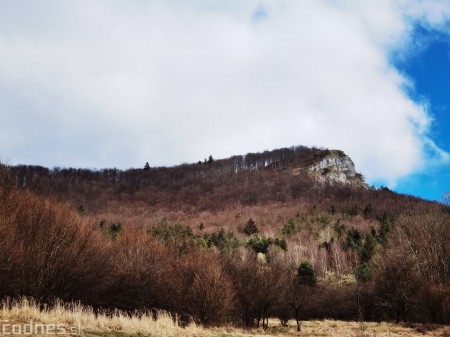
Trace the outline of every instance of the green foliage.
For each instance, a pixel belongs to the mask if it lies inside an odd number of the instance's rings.
[[[297,232],[298,230],[298,228],[296,220],[294,218],[290,218],[287,223],[283,226],[282,230],[282,234],[285,235],[291,235]]]
[[[210,248],[215,247],[221,250],[229,250],[236,249],[244,245],[242,241],[238,239],[232,231],[226,231],[222,228],[219,232],[205,233],[202,235],[198,235],[193,232],[192,228],[186,225],[178,224],[169,224],[167,220],[163,219],[164,220],[152,227],[149,231],[150,234],[164,242],[174,245],[179,245],[202,246],[206,248]],[[203,222],[198,227],[203,230]]]
[[[103,220],[100,221],[99,226],[100,230],[102,231],[107,230],[107,233],[106,233],[109,238],[114,240],[115,239],[118,237],[123,230],[123,227],[121,223],[119,222],[111,223],[108,227],[107,225],[107,221],[103,219]]]
[[[212,247],[216,247],[221,250],[230,249],[235,249],[242,246],[242,242],[236,237],[234,233],[230,231],[226,231],[222,228],[218,233],[207,233],[203,235],[203,239],[205,243],[206,247],[210,248]]]
[[[315,275],[314,269],[310,262],[308,261],[302,261],[299,266],[297,270],[297,282],[300,284],[311,286],[315,286],[317,282]]]
[[[393,227],[395,220],[395,216],[384,213],[382,216],[378,216],[377,219],[379,221],[380,225],[380,230],[377,239],[380,244],[385,244],[386,242],[387,236]]]
[[[123,229],[123,227],[121,223],[120,222],[116,222],[116,223],[111,224],[108,229],[108,235],[111,239],[115,239],[119,236]]]
[[[266,254],[270,245],[273,244],[273,240],[270,238],[263,237],[258,235],[253,235],[249,241],[248,240],[247,245],[251,247],[256,253],[261,253]]]
[[[373,274],[373,270],[369,263],[363,262],[358,265],[356,269],[356,278],[361,281],[367,281],[371,279]]]
[[[194,238],[194,234],[191,227],[186,225],[178,224],[169,224],[167,220],[163,219],[161,222],[155,225],[149,230],[150,234],[159,239],[165,242],[175,239],[179,239]]]
[[[329,224],[330,220],[328,216],[324,215],[319,215],[321,216],[317,216],[316,219],[317,222],[323,226],[321,227],[325,227]]]
[[[377,240],[376,239],[373,235],[369,233],[365,237],[364,241],[361,247],[359,252],[360,262],[363,263],[367,263],[371,260],[375,253],[375,249],[377,244]]]
[[[333,226],[334,230],[338,236],[339,239],[345,234],[346,230],[346,225],[342,223],[338,220]]]
[[[293,218],[289,218],[286,224],[283,226],[281,231],[282,235],[292,235],[302,230],[303,229],[310,229],[311,231],[311,225],[315,218],[311,219],[307,219],[303,216],[297,215],[297,216]]]
[[[260,253],[266,254],[270,246],[273,245],[277,246],[284,251],[287,251],[288,249],[287,241],[283,238],[276,238],[266,237],[255,234],[248,240],[247,245],[252,248],[255,252]]]
[[[343,214],[346,214],[350,216],[355,216],[359,215],[361,211],[358,205],[353,205],[353,206],[345,208],[342,210]]]
[[[376,247],[378,244],[376,237],[371,233],[365,235],[363,243],[359,249],[359,263],[356,269],[355,275],[358,280],[363,281],[367,281],[372,278],[373,272],[372,266],[370,262],[376,251]]]
[[[283,238],[282,239],[278,238],[275,238],[274,243],[276,246],[280,247],[283,251],[287,251],[288,249],[287,241]]]
[[[313,224],[320,224],[324,228],[329,225],[331,220],[329,215],[325,214],[317,214],[317,209],[313,205],[312,213],[307,217],[298,215],[294,218],[288,219],[287,223],[283,225],[282,229],[281,231],[282,235],[292,235],[304,229],[308,230],[312,232],[314,228]]]
[[[348,229],[345,245],[346,249],[352,249],[356,250],[359,249],[362,243],[362,238],[360,233],[356,228],[352,227],[349,231]]]
[[[249,236],[253,235],[258,233],[258,229],[256,224],[252,218],[250,218],[246,224],[243,229],[243,233]]]

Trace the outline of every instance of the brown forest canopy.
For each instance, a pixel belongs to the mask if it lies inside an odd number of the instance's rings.
[[[309,148],[302,146],[295,147],[279,149],[260,153],[251,153],[235,156],[225,159],[215,160],[211,158],[207,161],[191,164],[184,164],[172,167],[153,167],[149,166],[143,169],[130,169],[126,170],[108,169],[92,170],[88,169],[58,168],[49,169],[41,166],[19,165],[11,167],[11,173],[17,185],[23,188],[33,188],[48,192],[50,188],[55,188],[60,184],[66,184],[71,185],[86,182],[98,183],[103,187],[120,184],[125,184],[137,189],[148,186],[165,187],[176,182],[183,181],[189,183],[229,176],[246,171],[256,171],[272,169],[284,170],[294,167],[304,167],[327,155],[331,152],[325,149]],[[52,186],[48,186],[48,182],[52,182]]]
[[[349,202],[356,202],[363,207],[367,204],[384,200],[383,204],[393,207],[397,206],[395,200],[408,199],[412,202],[418,202],[415,198],[395,195],[386,189],[379,193],[339,185],[318,187],[302,170],[293,175],[294,168],[304,168],[330,154],[331,150],[297,146],[286,148],[217,160],[211,159],[192,164],[185,164],[172,167],[148,167],[136,169],[120,170],[115,168],[95,170],[90,169],[60,168],[49,169],[39,166],[19,165],[10,167],[10,175],[17,188],[28,189],[47,196],[56,196],[62,200],[71,202],[77,205],[83,205],[85,209],[97,211],[115,199],[123,203],[143,202],[154,208],[183,209],[191,205],[194,211],[211,210],[218,210],[230,207],[253,205],[276,202],[304,201],[315,204]],[[344,155],[341,151],[332,151]]]

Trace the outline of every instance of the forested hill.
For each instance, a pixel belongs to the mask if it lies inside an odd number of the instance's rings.
[[[332,151],[325,149],[309,148],[302,146],[298,146],[259,153],[249,153],[245,155],[238,155],[226,159],[214,160],[211,155],[208,159],[191,164],[183,164],[171,167],[153,167],[147,164],[138,169],[119,170],[115,168],[97,169],[57,168],[50,169],[41,166],[19,165],[11,167],[12,175],[18,187],[25,188],[30,188],[42,191],[58,188],[59,185],[76,185],[87,181],[100,184],[104,187],[108,186],[125,185],[131,189],[135,189],[148,186],[165,187],[171,184],[182,181],[187,183],[218,179],[225,177],[229,177],[241,172],[282,171],[294,168],[305,167],[329,155]]]
[[[353,163],[342,151],[298,146],[294,147],[236,156],[225,159],[216,160],[211,157],[193,164],[184,164],[172,167],[153,167],[147,164],[138,169],[121,170],[113,168],[106,169],[46,168],[39,166],[18,165],[10,167],[11,178],[18,188],[30,190],[48,196],[56,196],[64,200],[86,205],[99,202],[103,204],[102,200],[141,201],[151,206],[177,208],[189,205],[201,209],[214,209],[223,208],[229,205],[254,205],[263,202],[282,202],[302,198],[316,199],[322,197],[317,185],[321,185],[323,190],[328,185],[334,185],[335,192],[339,194],[339,189],[366,187],[363,177],[355,171]]]
[[[395,193],[386,188],[369,188],[349,157],[340,151],[295,147],[260,153],[162,168],[147,167],[127,170],[50,169],[34,166],[0,166],[0,297],[32,297],[44,303],[59,298],[113,310],[117,308],[129,311],[154,309],[167,311],[187,324],[191,318],[198,323],[208,325],[228,324],[258,326],[270,317],[279,317],[282,323],[291,318],[312,318],[394,320],[449,323],[450,319],[450,261],[449,240],[450,207]]]

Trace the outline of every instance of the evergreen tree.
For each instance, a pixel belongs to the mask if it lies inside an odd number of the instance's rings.
[[[244,225],[243,231],[246,235],[250,236],[258,233],[258,229],[255,222],[252,218],[250,218],[245,226]]]
[[[315,286],[317,282],[315,275],[314,269],[310,262],[308,261],[303,261],[299,266],[297,272],[297,282],[300,284],[311,286]]]

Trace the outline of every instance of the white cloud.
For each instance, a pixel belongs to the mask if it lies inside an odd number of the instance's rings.
[[[32,2],[1,2],[0,8],[0,154],[14,162],[38,163],[50,166],[57,165],[99,167],[112,166],[124,167],[139,166],[148,161],[153,165],[166,165],[197,161],[211,154],[217,158],[237,154],[299,144],[339,148],[347,152],[370,181],[381,180],[392,185],[400,178],[420,170],[430,158],[444,158],[448,155],[437,147],[428,136],[431,118],[424,105],[410,100],[403,87],[411,85],[389,62],[391,52],[409,52],[412,25],[418,22],[443,29],[450,9],[443,1],[433,1],[433,6],[424,6],[422,1],[272,1],[228,1],[220,4],[216,1],[133,1],[125,2],[91,1],[61,2],[44,0]]]

